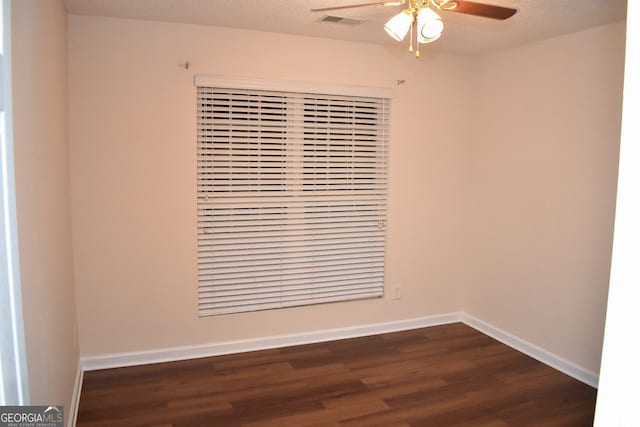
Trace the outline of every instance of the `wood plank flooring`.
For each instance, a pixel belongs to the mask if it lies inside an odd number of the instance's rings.
[[[450,325],[337,341],[161,364],[85,372],[77,426],[152,426],[156,427],[211,426],[383,426],[387,427],[414,426],[591,426],[597,391],[460,323]]]

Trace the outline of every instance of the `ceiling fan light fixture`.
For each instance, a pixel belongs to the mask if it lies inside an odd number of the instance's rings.
[[[420,56],[419,45],[434,42],[440,38],[444,28],[444,23],[436,11],[451,12],[500,20],[508,19],[516,13],[517,9],[489,4],[482,0],[478,2],[471,0],[379,0],[366,3],[361,3],[330,7],[310,9],[314,12],[375,6],[381,7],[407,5],[406,9],[389,19],[384,26],[385,31],[396,41],[402,41],[411,30],[409,52],[414,52],[413,43],[414,31],[417,40],[416,49],[416,57]]]
[[[439,15],[427,6],[419,11],[417,19],[417,36],[418,42],[423,44],[432,42],[440,38],[445,25]]]
[[[408,9],[403,11],[394,16],[385,24],[384,28],[387,33],[394,39],[398,41],[402,41],[406,35],[410,28],[413,21],[413,17]]]

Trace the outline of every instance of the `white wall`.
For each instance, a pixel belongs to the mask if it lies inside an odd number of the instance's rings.
[[[463,307],[466,312],[593,372],[598,373],[607,296],[616,188],[624,58],[624,23],[616,23],[523,46],[481,57],[477,69],[476,138],[469,141],[468,231],[470,239],[467,269],[469,275],[463,294]]]
[[[89,17],[69,16],[69,85],[73,230],[75,269],[82,356],[87,356],[173,347],[381,322],[460,310],[460,264],[462,197],[462,157],[468,135],[466,126],[473,59],[424,51],[419,62],[403,50],[379,46],[222,28]],[[196,235],[195,104],[194,74],[392,87],[396,90],[392,106],[386,283],[402,285],[400,301],[389,298],[205,318],[197,317]],[[395,87],[396,79],[406,79],[405,85]],[[191,65],[188,71],[179,65],[187,60]]]
[[[20,266],[27,361],[31,404],[44,405],[63,405],[69,411],[79,359],[78,347],[74,339],[76,319],[71,238],[68,133],[67,110],[67,25],[64,1],[21,0],[12,2],[12,57],[14,154]]]
[[[640,357],[640,342],[636,339],[638,332],[638,306],[640,302],[640,264],[637,257],[640,252],[640,194],[637,187],[640,182],[640,122],[638,118],[640,111],[640,3],[631,1],[628,5],[628,15],[622,132],[613,254],[600,382],[596,410],[595,425],[599,427],[640,425],[640,417],[637,406],[637,386],[640,382],[640,371],[636,368]]]

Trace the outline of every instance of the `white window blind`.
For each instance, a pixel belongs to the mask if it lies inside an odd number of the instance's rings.
[[[387,160],[389,99],[379,98],[284,92],[252,89],[232,89],[198,86],[197,180],[199,311],[201,316],[234,313],[383,296],[387,178]]]

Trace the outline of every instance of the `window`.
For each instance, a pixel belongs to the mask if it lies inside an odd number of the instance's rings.
[[[201,316],[234,313],[383,296],[387,178],[387,158],[389,97],[329,95],[304,91],[282,91],[199,84],[197,80],[198,107],[197,172],[199,311]]]

